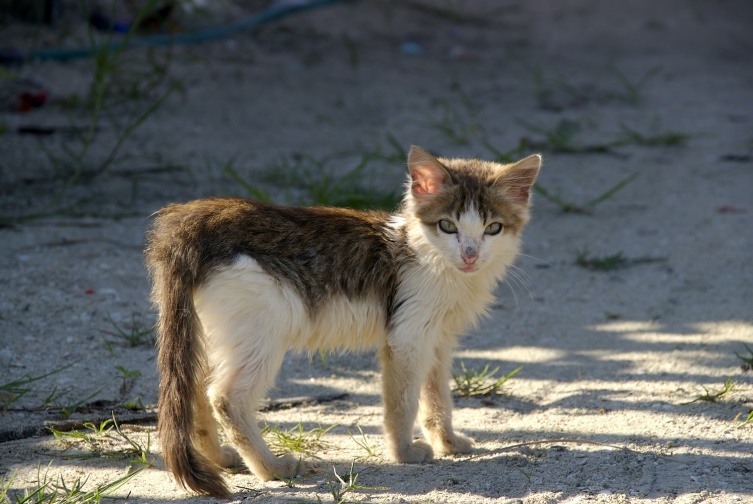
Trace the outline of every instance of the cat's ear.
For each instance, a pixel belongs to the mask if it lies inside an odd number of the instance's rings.
[[[408,164],[411,180],[411,191],[414,197],[420,199],[443,192],[444,188],[450,183],[450,176],[446,169],[433,155],[421,148],[414,145],[412,145],[408,155]]]
[[[498,187],[509,197],[519,204],[528,204],[530,196],[531,189],[535,181],[542,163],[542,157],[538,154],[534,154],[523,159],[505,168],[504,172],[496,179],[495,184]]]

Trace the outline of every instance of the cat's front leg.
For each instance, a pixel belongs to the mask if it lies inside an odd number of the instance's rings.
[[[454,338],[440,342],[435,349],[435,360],[421,389],[420,398],[420,413],[423,432],[436,452],[441,455],[446,455],[460,453],[468,453],[472,451],[473,443],[472,439],[454,431],[452,425],[452,414],[453,402],[449,383],[450,379],[452,362],[451,353],[454,346]]]
[[[382,367],[382,374],[385,432],[388,448],[393,459],[401,463],[417,463],[428,462],[433,459],[433,450],[429,444],[420,440],[413,441],[413,429],[418,410],[418,403],[420,388],[428,367],[421,362],[421,357],[417,348],[405,348],[399,345],[386,344],[379,354]]]

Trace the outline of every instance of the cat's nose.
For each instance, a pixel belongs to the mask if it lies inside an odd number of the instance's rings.
[[[477,250],[472,247],[467,247],[461,256],[466,265],[470,265],[474,263],[478,258],[478,254]]]

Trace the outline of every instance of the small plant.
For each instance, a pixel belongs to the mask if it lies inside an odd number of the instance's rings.
[[[20,490],[11,490],[10,488],[16,476],[16,472],[0,483],[0,504],[100,504],[102,498],[107,497],[127,483],[149,466],[142,466],[111,482],[96,487],[92,490],[84,491],[87,479],[78,478],[71,482],[65,480],[61,475],[56,482],[49,477],[49,471],[53,463],[51,462],[42,473],[42,467],[38,467],[36,481],[31,487]]]
[[[272,165],[260,176],[263,181],[279,187],[291,187],[300,191],[300,195],[294,200],[295,204],[345,207],[357,209],[380,209],[393,210],[399,201],[399,196],[392,192],[381,192],[367,186],[364,170],[370,162],[384,157],[378,150],[361,155],[361,159],[357,165],[343,175],[339,175],[324,162],[309,155],[298,155],[292,162],[286,161]],[[242,179],[232,168],[225,167],[225,171],[247,191],[250,196],[265,201],[269,201],[269,194],[266,190],[257,188]]]
[[[644,134],[622,123],[621,126],[621,137],[612,144],[618,146],[631,144],[645,146],[674,146],[681,145],[687,142],[690,138],[689,134],[673,131],[665,131],[663,132],[655,131],[649,134]]]
[[[304,453],[311,453],[323,448],[327,445],[321,438],[338,425],[336,424],[326,428],[319,426],[306,432],[302,424],[298,423],[296,427],[286,430],[266,425],[262,431],[262,435],[267,437],[271,449],[275,452],[279,454],[291,452]]]
[[[459,113],[447,102],[439,101],[440,113],[439,117],[433,117],[426,121],[426,125],[442,134],[453,143],[464,145],[470,143],[470,139],[474,136],[478,129],[474,123],[465,121]]]
[[[647,256],[635,258],[628,258],[621,251],[611,255],[601,256],[591,256],[586,248],[576,254],[576,264],[592,271],[611,271],[625,268],[641,264],[653,263],[666,261],[667,259],[663,257],[653,257]]]
[[[367,452],[367,458],[372,457],[378,457],[379,453],[369,442],[360,426],[356,424],[358,430],[360,435],[360,439],[357,439],[349,429],[348,433],[353,441]]]
[[[738,352],[734,352],[735,354],[743,363],[741,366],[744,371],[750,371],[753,367],[753,350],[747,344],[743,343],[743,345],[748,353],[748,355],[742,355]]]
[[[68,447],[83,444],[88,453],[68,456],[67,458],[85,459],[92,458],[101,458],[128,459],[132,465],[152,465],[147,457],[150,453],[151,438],[148,432],[145,446],[123,432],[113,413],[112,418],[102,422],[98,425],[88,421],[82,425],[87,430],[83,432],[78,430],[62,431],[53,428],[49,429],[56,439]],[[123,448],[115,447],[112,435],[114,430],[121,442],[125,442],[127,446]]]
[[[634,106],[638,106],[642,104],[644,100],[644,92],[648,82],[661,73],[661,68],[655,67],[648,70],[635,81],[630,80],[625,74],[616,67],[614,67],[611,72],[622,86],[624,93],[623,98],[629,103]]]
[[[606,144],[580,145],[575,142],[575,136],[581,129],[581,123],[567,119],[560,120],[554,127],[550,128],[539,126],[518,118],[518,123],[531,132],[544,136],[545,141],[536,141],[523,137],[520,141],[530,149],[544,150],[548,150],[553,152],[578,154],[587,153],[606,153],[610,151],[610,145]]]
[[[136,313],[132,312],[130,324],[126,324],[122,326],[113,320],[110,314],[107,315],[108,320],[113,327],[113,331],[101,330],[104,334],[115,338],[110,340],[103,336],[103,340],[109,353],[113,353],[112,346],[117,344],[128,347],[147,346],[153,346],[155,341],[155,326],[147,326],[137,320]]]
[[[29,376],[0,385],[0,410],[8,409],[7,408],[33,389],[28,385],[64,370],[79,362],[77,361],[71,363],[44,374],[35,377]],[[55,395],[54,390],[51,396]]]
[[[738,428],[741,428],[747,425],[753,425],[753,410],[750,410],[748,414],[746,419],[738,422],[737,425]],[[743,414],[739,414],[736,418],[735,416],[735,422],[739,417]]]
[[[501,393],[501,389],[504,384],[518,373],[522,369],[522,365],[501,378],[495,378],[496,373],[499,371],[499,367],[495,367],[492,371],[487,363],[481,371],[474,369],[467,369],[463,361],[461,361],[461,372],[453,372],[453,379],[455,383],[453,390],[459,397],[468,397],[482,395],[495,395]]]
[[[129,394],[133,386],[136,379],[142,376],[141,372],[137,370],[132,370],[128,369],[123,366],[118,365],[114,367],[119,373],[118,377],[122,380],[121,386],[119,392],[121,402]]]
[[[722,388],[714,392],[710,392],[705,386],[701,385],[704,390],[705,390],[705,394],[699,395],[694,399],[687,402],[681,403],[686,405],[701,401],[706,402],[715,402],[728,394],[732,392],[737,383],[732,381],[730,376],[725,382],[722,387]]]
[[[566,201],[558,195],[553,193],[537,182],[533,187],[534,192],[535,192],[559,207],[563,213],[571,213],[590,214],[596,206],[611,198],[636,178],[639,174],[635,173],[623,179],[596,197],[582,204],[578,204]]]
[[[387,490],[387,487],[375,487],[360,485],[357,482],[360,473],[355,470],[355,461],[352,461],[349,472],[345,476],[347,480],[338,474],[335,467],[333,465],[333,475],[327,478],[327,483],[335,503],[340,504],[344,503],[346,494],[363,490]]]

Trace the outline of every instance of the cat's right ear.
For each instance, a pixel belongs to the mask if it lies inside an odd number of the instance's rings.
[[[450,181],[450,177],[445,167],[431,154],[418,146],[412,145],[408,155],[408,164],[411,180],[411,191],[413,196],[419,200],[441,193]]]

